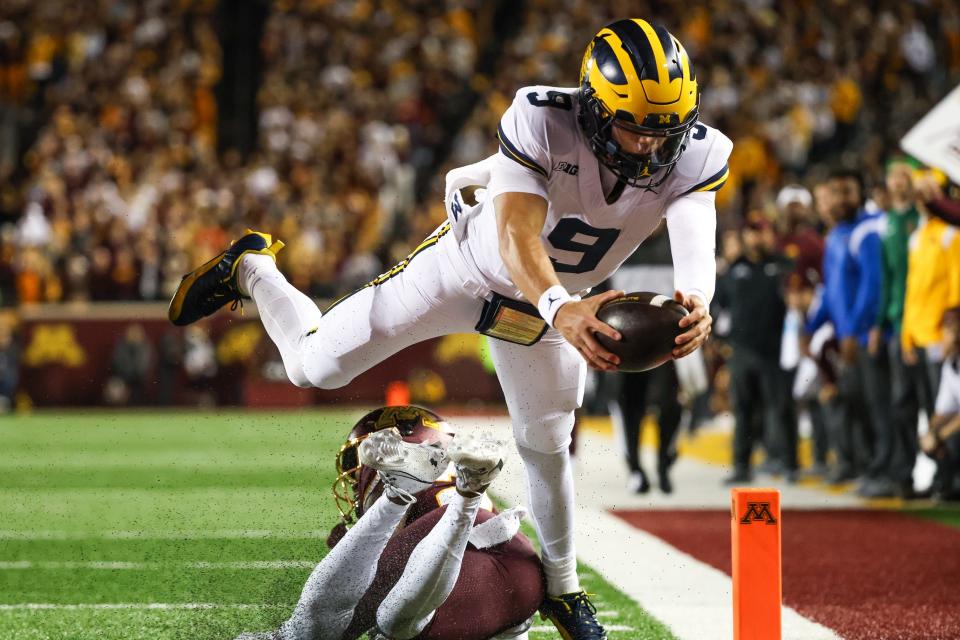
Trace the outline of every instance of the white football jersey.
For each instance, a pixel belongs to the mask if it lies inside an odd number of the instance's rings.
[[[709,233],[709,262],[713,262],[713,237],[716,225],[712,194],[724,184],[728,175],[727,162],[733,143],[720,131],[699,122],[691,131],[685,151],[667,179],[654,190],[626,187],[617,200],[608,204],[601,181],[601,165],[591,150],[577,120],[576,88],[533,86],[519,89],[512,105],[503,115],[498,132],[500,152],[476,164],[451,171],[447,178],[447,212],[467,262],[492,290],[512,298],[523,299],[500,257],[493,198],[504,192],[537,193],[548,201],[548,211],[541,237],[562,285],[572,293],[583,292],[606,280],[656,228],[672,204],[695,193],[699,203],[709,203],[696,212],[704,217],[704,233]],[[469,184],[487,186],[486,197],[473,208],[464,203],[459,189]],[[713,281],[696,288],[712,298]],[[675,265],[678,261],[677,239],[671,234]]]

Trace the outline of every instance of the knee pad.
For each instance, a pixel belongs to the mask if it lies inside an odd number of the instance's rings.
[[[573,411],[555,411],[537,416],[527,415],[513,416],[513,432],[517,445],[540,453],[550,454],[564,451],[569,447],[575,419]]]
[[[300,388],[313,388],[314,386],[305,373],[301,362],[288,362],[284,359],[284,370],[289,381],[296,386]]]
[[[344,387],[352,381],[354,376],[342,369],[339,358],[331,357],[321,352],[313,351],[308,351],[304,353],[302,368],[304,375],[310,386],[328,390]]]
[[[310,386],[316,387],[321,389],[330,390],[344,387],[352,381],[353,377],[345,374],[336,367],[311,366],[305,365],[304,370]]]
[[[312,333],[305,336],[301,342],[299,352],[305,377],[313,387],[329,390],[341,388],[350,383],[354,378],[366,369],[358,368],[356,362],[351,369],[349,361],[352,353],[332,354],[322,333]]]
[[[289,381],[296,386],[303,389],[314,388],[314,386],[304,374],[300,373],[298,375],[288,370],[287,371],[287,376]]]

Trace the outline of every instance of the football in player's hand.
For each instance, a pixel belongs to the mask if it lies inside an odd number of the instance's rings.
[[[669,296],[648,292],[634,292],[607,302],[597,312],[597,318],[621,333],[621,341],[615,341],[599,333],[594,334],[602,346],[620,358],[619,370],[629,372],[645,371],[656,367],[671,359],[676,337],[683,333],[678,321],[689,312]]]

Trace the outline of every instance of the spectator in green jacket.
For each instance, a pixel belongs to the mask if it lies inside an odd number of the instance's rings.
[[[884,272],[881,303],[876,325],[871,332],[868,348],[873,356],[886,349],[890,360],[893,419],[893,428],[887,438],[877,439],[870,470],[877,479],[860,490],[865,496],[875,497],[912,494],[912,472],[917,452],[917,427],[920,398],[915,376],[910,375],[909,366],[904,363],[900,341],[908,263],[908,244],[910,236],[919,224],[919,214],[916,207],[911,175],[914,168],[904,160],[896,160],[887,165],[886,184],[890,205],[885,220],[885,228],[882,234]]]

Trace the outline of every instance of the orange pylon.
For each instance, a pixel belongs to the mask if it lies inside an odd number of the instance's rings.
[[[774,489],[759,489],[750,488],[731,490],[731,521],[734,640],[782,640],[781,608],[782,598],[780,492]]]

